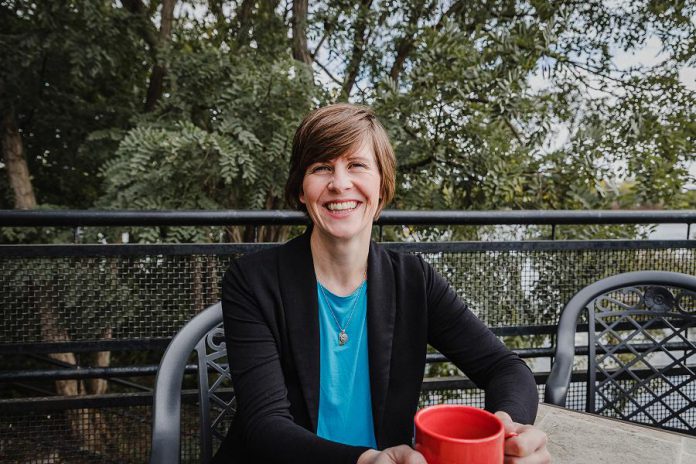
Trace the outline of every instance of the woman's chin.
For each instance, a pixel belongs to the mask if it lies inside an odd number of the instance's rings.
[[[319,225],[318,229],[320,230],[322,234],[335,240],[349,240],[360,237],[364,234],[365,228],[369,229],[369,225],[368,228],[361,224],[350,224],[347,223],[343,224],[331,224]],[[316,223],[314,228],[317,228]]]

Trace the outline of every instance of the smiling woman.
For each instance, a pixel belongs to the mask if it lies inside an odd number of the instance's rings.
[[[425,464],[424,456],[411,448],[414,415],[417,407],[428,343],[444,354],[486,392],[486,408],[503,418],[508,434],[506,453],[530,459],[523,462],[548,462],[544,433],[531,426],[537,411],[537,394],[534,378],[524,362],[501,343],[468,309],[444,279],[418,256],[388,251],[370,240],[373,222],[395,193],[395,157],[386,132],[368,107],[340,104],[317,109],[306,117],[295,134],[286,197],[290,205],[307,213],[312,223],[305,234],[279,247],[241,257],[231,265],[224,278],[222,305],[229,364],[237,399],[237,413],[214,463],[292,463]]]
[[[299,200],[305,206],[318,234],[325,240],[369,237],[372,224],[380,204],[380,174],[372,148],[368,143],[363,142],[357,150],[332,160],[314,163],[308,167],[303,182]]]
[[[372,163],[372,167],[376,167],[379,173],[381,197],[378,212],[393,198],[395,187],[395,175],[396,163],[394,153],[387,133],[369,108],[350,104],[335,104],[316,110],[308,115],[297,130],[293,142],[293,148],[288,179],[286,186],[286,200],[291,207],[302,210],[306,210],[300,199],[306,174],[311,165],[319,166],[329,161],[334,161],[340,157],[353,156]]]

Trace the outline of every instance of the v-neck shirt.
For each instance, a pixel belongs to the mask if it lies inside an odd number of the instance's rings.
[[[317,283],[319,310],[320,362],[320,390],[317,435],[329,440],[346,444],[376,448],[373,421],[369,369],[367,325],[367,281],[349,296],[337,296]],[[339,344],[339,326],[344,329],[349,338],[343,346]]]

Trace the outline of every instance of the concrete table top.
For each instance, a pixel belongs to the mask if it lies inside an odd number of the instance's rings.
[[[696,437],[661,430],[651,427],[639,425],[587,413],[574,411],[547,404],[540,404],[535,425],[547,433],[549,440],[548,447],[552,457],[552,462],[556,464],[614,464],[619,463],[644,464],[691,464],[696,463]]]

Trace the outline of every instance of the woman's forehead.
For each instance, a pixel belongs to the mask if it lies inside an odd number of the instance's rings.
[[[341,160],[363,159],[367,161],[375,161],[376,159],[371,140],[366,137],[359,142],[355,144],[337,156],[319,156],[312,164],[319,162],[334,162],[340,159]]]

